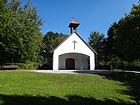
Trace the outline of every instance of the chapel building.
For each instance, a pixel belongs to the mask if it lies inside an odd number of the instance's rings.
[[[82,38],[77,32],[77,28],[79,25],[79,23],[75,20],[73,19],[71,23],[69,25],[70,31],[70,35],[59,45],[53,50],[53,70],[95,70],[95,56],[96,52],[95,51],[89,44],[85,42]]]

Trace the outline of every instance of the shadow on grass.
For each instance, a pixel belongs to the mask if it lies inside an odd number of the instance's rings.
[[[66,96],[67,99],[63,99],[58,97],[52,96],[48,97],[34,96],[25,96],[9,95],[0,95],[0,105],[131,105],[129,104],[128,104],[120,100],[118,101],[120,102],[115,102],[115,101],[108,99],[103,100],[105,101],[99,100],[94,99],[96,98],[87,98],[79,96],[73,95],[75,96]]]
[[[124,83],[124,85],[129,87],[129,90],[121,92],[121,93],[129,95],[133,97],[132,101],[133,100],[138,104],[136,105],[140,105],[140,72],[139,74],[135,73],[120,72],[109,72],[111,73],[103,74],[99,74],[105,77],[107,79],[119,81]]]

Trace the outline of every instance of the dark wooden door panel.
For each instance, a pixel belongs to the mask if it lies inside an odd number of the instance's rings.
[[[71,58],[67,58],[69,59],[66,59],[66,69],[69,70],[74,70],[75,68],[75,59]]]

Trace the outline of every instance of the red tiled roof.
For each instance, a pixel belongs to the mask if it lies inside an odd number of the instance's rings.
[[[80,24],[75,20],[73,19],[71,22],[71,24]]]
[[[73,27],[76,28],[80,25],[79,24],[76,20],[73,19],[69,25],[69,27]]]

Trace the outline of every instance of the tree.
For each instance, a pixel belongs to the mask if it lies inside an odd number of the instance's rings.
[[[119,27],[119,24],[115,22],[114,22],[112,26],[108,29],[108,34],[107,32],[108,37],[103,41],[104,46],[103,50],[104,48],[105,61],[107,61],[107,62],[111,60],[111,59],[116,57],[117,55],[116,47],[115,46],[117,34],[117,31]]]
[[[4,58],[8,58],[4,55],[6,54],[5,45],[2,43],[4,35],[5,35],[5,32],[2,30],[5,29],[5,25],[4,25],[6,22],[8,16],[7,15],[7,11],[6,0],[1,0],[0,3],[0,64],[2,69],[2,65],[6,62],[6,59]]]
[[[36,61],[39,54],[40,48],[42,41],[42,35],[40,32],[40,26],[42,25],[42,21],[37,14],[37,10],[33,7],[32,6],[30,2],[24,3],[24,5],[23,5],[17,0],[12,0],[10,1],[4,0],[1,1],[2,5],[0,7],[4,11],[0,11],[0,47],[3,48],[3,51],[5,58],[9,58],[5,61],[8,62],[20,62],[24,63],[28,61],[34,62]],[[3,56],[1,52],[0,55],[0,56]],[[2,57],[0,58],[3,59]]]
[[[129,62],[129,67],[131,62],[137,59],[140,59],[140,45],[139,47],[140,43],[140,5],[136,6],[134,5],[130,14],[125,16],[125,18],[123,18],[119,21],[118,25],[119,23],[120,25],[117,31],[116,43],[115,46],[117,51],[119,52],[120,56],[120,57]]]
[[[91,32],[90,35],[91,36],[87,39],[89,39],[89,43],[92,48],[94,48],[97,53],[96,60],[98,67],[100,64],[100,63],[103,59],[103,43],[104,39],[105,39],[103,34],[101,34],[98,32]]]
[[[52,60],[53,56],[52,55],[52,51],[67,37],[67,35],[61,33],[59,34],[60,33],[49,32],[44,36],[43,41],[42,55],[45,56],[43,57],[47,59],[47,63],[49,68],[52,68]]]

